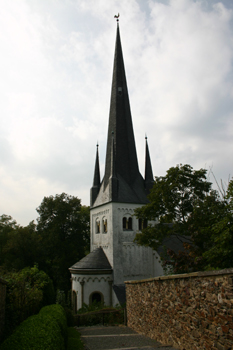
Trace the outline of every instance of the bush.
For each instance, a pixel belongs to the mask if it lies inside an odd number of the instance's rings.
[[[67,324],[66,315],[63,307],[59,305],[55,304],[57,305],[51,305],[43,307],[40,311],[39,315],[43,315],[48,317],[52,317],[56,322],[60,328],[61,334],[65,341],[67,340]]]
[[[66,313],[67,325],[69,327],[73,327],[75,325],[74,322],[74,315],[72,310],[67,307],[64,307],[65,315]]]
[[[7,286],[6,303],[5,337],[9,336],[19,324],[25,320],[30,316],[37,314],[41,308],[49,303],[51,304],[54,299],[55,294],[54,293],[52,281],[45,272],[39,270],[36,265],[33,267],[29,267],[17,272],[5,272],[4,279],[8,282]]]
[[[65,340],[67,337],[67,333],[66,320],[64,311],[62,307],[58,305],[53,305],[42,308],[39,314],[30,317],[18,326],[15,331],[10,337],[6,339],[0,347],[0,350],[46,350],[65,350]]]
[[[81,340],[80,334],[75,328],[69,327],[68,330],[68,337],[67,350],[82,350],[84,348],[83,344]]]

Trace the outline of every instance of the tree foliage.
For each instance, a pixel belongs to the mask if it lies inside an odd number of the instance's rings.
[[[83,257],[89,251],[89,207],[82,206],[79,198],[62,193],[60,195],[45,197],[40,205],[37,209],[39,216],[36,223],[32,222],[27,226],[23,227],[17,224],[10,216],[4,215],[0,216],[0,265],[4,270],[16,272],[26,267],[33,267],[36,263],[40,270],[45,271],[53,281],[55,289],[63,289],[66,293],[70,288],[70,275],[68,268]]]
[[[36,265],[32,267],[27,267],[17,272],[6,272],[2,275],[7,282],[6,316],[6,330],[9,334],[17,325],[30,316],[38,312],[42,306],[54,303],[55,297],[52,281],[46,273],[39,270]]]
[[[16,222],[11,216],[3,214],[3,215],[0,216],[0,267],[4,262],[5,256],[3,252],[3,251],[8,240],[8,236],[10,232],[14,231],[18,226]]]
[[[43,248],[42,255],[43,258],[41,264],[42,269],[46,271],[53,280],[55,284],[55,288],[61,289],[67,291],[70,287],[70,275],[68,268],[83,257],[89,248],[89,208],[81,205],[80,200],[76,197],[63,193],[60,195],[52,196],[44,198],[41,204],[37,209],[39,215],[37,229]]]
[[[223,201],[224,208],[225,209],[218,213],[218,219],[213,226],[211,233],[211,238],[212,246],[205,251],[203,255],[207,262],[209,267],[218,268],[226,268],[233,267],[233,180],[230,180],[226,195]]]
[[[195,170],[189,165],[179,165],[168,170],[166,175],[162,177],[156,177],[154,185],[148,198],[150,201],[146,206],[136,209],[135,212],[138,218],[156,221],[154,225],[151,224],[140,233],[136,235],[135,241],[141,245],[149,246],[156,250],[174,237],[183,243],[183,249],[176,251],[165,245],[165,253],[163,256],[163,263],[164,267],[172,267],[173,273],[180,273],[192,271],[203,270],[207,268],[223,268],[232,266],[230,255],[232,251],[232,209],[232,190],[233,186],[230,182],[227,198],[220,198],[217,192],[211,189],[211,183],[206,180],[206,169]]]
[[[14,269],[16,270],[20,270],[27,266],[30,267],[34,266],[34,264],[40,262],[41,252],[42,248],[40,244],[40,238],[36,230],[36,225],[32,221],[28,226],[22,227],[17,225],[15,228],[8,232],[7,239],[3,250],[4,262],[4,267],[10,270]]]

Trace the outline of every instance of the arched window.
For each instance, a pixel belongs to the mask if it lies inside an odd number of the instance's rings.
[[[96,221],[96,233],[100,233],[100,222],[98,218]]]
[[[147,221],[146,219],[142,220],[144,219],[139,219],[138,223],[139,225],[139,229],[140,231],[147,227],[148,222]]]
[[[128,218],[128,229],[131,230],[132,230],[132,218],[130,218],[132,217]]]
[[[107,233],[107,219],[104,219],[103,222],[103,232],[106,233]]]
[[[132,218],[130,217],[128,218],[124,217],[123,220],[123,230],[132,230]]]

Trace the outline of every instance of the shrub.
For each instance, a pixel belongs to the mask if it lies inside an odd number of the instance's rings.
[[[67,326],[69,327],[73,327],[74,325],[74,318],[73,311],[67,307],[64,308],[64,309],[66,316],[67,322]]]
[[[75,328],[69,327],[68,330],[68,337],[67,350],[82,350],[84,348],[83,343],[82,343],[80,334]]]
[[[20,323],[28,318],[28,317],[38,313],[42,306],[44,306],[53,301],[54,297],[54,293],[52,281],[45,272],[39,270],[36,265],[33,267],[29,267],[17,272],[5,272],[4,279],[8,282],[7,286],[6,307],[6,312],[5,335],[9,336]]]
[[[66,342],[67,338],[67,324],[66,315],[63,307],[59,305],[55,304],[57,305],[51,305],[43,307],[40,311],[39,315],[43,315],[45,316],[52,317],[57,323],[60,328],[61,333]]]
[[[65,343],[64,334],[67,338],[67,333],[65,313],[61,306],[57,305],[53,305],[42,308],[39,314],[30,317],[18,326],[15,331],[10,337],[6,339],[0,347],[0,350],[46,350],[65,350]]]

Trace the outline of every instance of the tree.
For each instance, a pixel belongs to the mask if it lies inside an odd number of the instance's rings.
[[[209,268],[213,268],[217,269],[222,268],[228,268],[233,267],[233,179],[229,183],[226,195],[223,201],[224,207],[224,211],[222,210],[219,214],[218,219],[212,228],[211,235],[212,246],[205,251],[203,255],[207,262]]]
[[[166,236],[175,235],[178,237],[184,235],[189,236],[188,225],[189,227],[189,219],[193,211],[194,206],[197,200],[204,201],[206,194],[210,192],[211,187],[211,183],[206,180],[206,169],[201,169],[196,171],[189,165],[178,165],[168,170],[166,176],[156,177],[154,185],[148,197],[150,201],[147,205],[136,209],[135,213],[137,217],[143,220],[152,220],[157,222],[155,226],[149,225],[142,233],[136,236],[136,242],[140,244],[149,246],[156,250],[161,244]],[[170,223],[171,225],[166,225]]]
[[[163,266],[173,266],[173,272],[179,273],[205,269],[208,264],[207,257],[204,253],[214,247],[213,235],[214,229],[226,212],[226,205],[225,201],[221,200],[217,192],[211,189],[211,183],[206,180],[206,169],[195,170],[189,165],[179,165],[168,170],[166,176],[155,178],[155,182],[149,197],[150,203],[143,207],[135,210],[137,217],[146,220],[156,220],[156,225],[150,225],[140,233],[136,235],[135,241],[141,245],[149,246],[156,250],[174,237],[184,243],[184,249],[177,253],[173,249],[165,247],[166,254],[163,258]]]
[[[172,265],[174,273],[181,273],[193,271],[200,271],[209,268],[213,268],[214,258],[212,262],[206,258],[208,257],[204,254],[214,247],[215,243],[213,239],[213,234],[215,227],[222,219],[226,214],[226,202],[220,199],[217,191],[211,191],[202,201],[198,200],[194,203],[193,211],[188,220],[188,225],[189,243],[183,243],[184,249],[178,252],[174,252],[171,248],[167,250],[168,259],[163,261],[164,267]],[[224,267],[221,263],[222,268]]]
[[[6,315],[6,330],[8,334],[20,323],[28,317],[39,312],[40,308],[43,306],[54,303],[55,299],[55,295],[52,282],[51,280],[45,272],[39,270],[36,265],[33,267],[27,267],[17,272],[8,272],[3,275],[4,279],[8,282],[7,286]]]
[[[3,215],[0,216],[0,266],[4,263],[4,259],[5,257],[3,251],[8,239],[9,235],[9,233],[15,230],[18,226],[16,222],[11,216],[3,214]]]
[[[17,226],[9,232],[3,250],[4,261],[3,266],[8,270],[20,270],[26,267],[33,267],[35,263],[39,263],[41,258],[41,252],[42,248],[40,242],[39,237],[36,230],[36,225],[32,222],[26,227]]]
[[[43,249],[42,256],[44,261],[40,263],[40,268],[47,272],[54,282],[56,289],[61,289],[67,292],[70,288],[70,275],[68,269],[69,267],[82,258],[89,249],[89,208],[81,205],[80,199],[63,193],[59,195],[47,197],[45,196],[41,204],[37,209],[39,215],[37,229]]]

